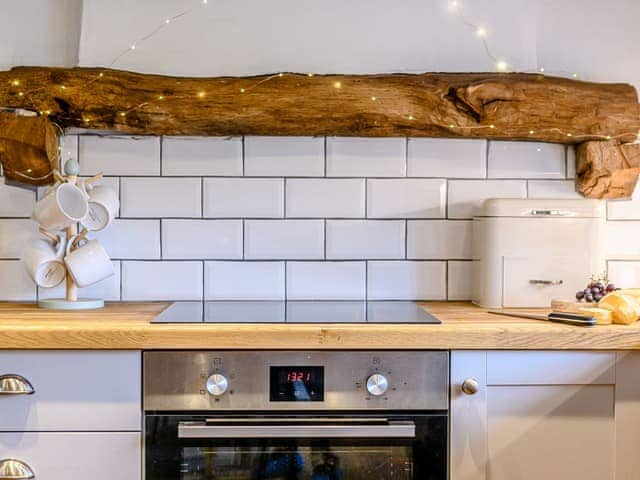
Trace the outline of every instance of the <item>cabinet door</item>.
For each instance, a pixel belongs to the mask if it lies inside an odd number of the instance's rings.
[[[78,480],[82,479],[101,480],[139,480],[141,476],[141,434],[132,432],[110,433],[31,433],[0,433],[0,461],[17,460],[27,465],[37,480]]]
[[[615,353],[591,352],[452,352],[451,454],[451,480],[616,480]],[[466,378],[474,378],[479,386],[476,394],[463,394],[461,386]]]
[[[34,394],[0,395],[0,431],[139,431],[141,427],[141,353],[134,351],[0,351],[0,375],[18,374],[33,386]]]

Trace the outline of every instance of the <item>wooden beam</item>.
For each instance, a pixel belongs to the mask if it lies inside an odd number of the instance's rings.
[[[11,181],[33,185],[43,185],[53,183],[52,171],[58,164],[58,132],[55,126],[44,117],[23,117],[10,113],[0,113],[0,162],[3,167],[4,176]]]
[[[628,198],[632,195],[640,174],[640,144],[620,144],[615,141],[598,142],[592,141],[580,144],[576,151],[576,169],[577,177],[576,182],[577,190],[585,196],[592,198]]]
[[[297,135],[455,137],[548,141],[569,144],[612,137],[622,141],[633,141],[640,128],[640,111],[635,88],[627,84],[599,84],[533,74],[498,73],[347,75],[309,75],[289,73],[254,77],[186,78],[142,74],[98,68],[73,68],[19,67],[0,73],[0,106],[36,110],[63,128],[78,127],[134,134],[165,135]]]

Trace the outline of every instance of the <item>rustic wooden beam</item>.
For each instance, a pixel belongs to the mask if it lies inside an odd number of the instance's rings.
[[[20,117],[15,113],[0,113],[0,162],[3,166],[4,177],[11,181],[34,185],[43,185],[53,183],[52,172],[58,162],[58,132],[55,126],[44,117]]]
[[[613,141],[593,141],[582,143],[577,147],[576,156],[577,190],[585,196],[592,198],[628,198],[632,195],[640,174],[640,144],[623,144]]]
[[[599,84],[533,74],[499,73],[344,75],[310,75],[289,73],[254,77],[187,78],[142,74],[98,68],[71,68],[20,67],[0,73],[0,106],[36,110],[63,128],[76,127],[113,131],[130,134],[177,135],[308,135],[457,137],[547,141],[569,144],[612,137],[622,141],[633,141],[640,128],[640,110],[635,88],[627,84]]]

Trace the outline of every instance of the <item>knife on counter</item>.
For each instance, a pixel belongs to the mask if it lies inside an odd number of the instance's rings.
[[[596,320],[594,317],[590,316],[569,313],[553,312],[547,315],[541,315],[503,311],[488,311],[488,313],[499,315],[522,318],[547,321],[563,323],[576,326],[596,326]]]

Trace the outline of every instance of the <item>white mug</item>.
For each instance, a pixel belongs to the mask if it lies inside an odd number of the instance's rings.
[[[78,187],[70,183],[63,183],[53,189],[35,204],[33,212],[33,219],[42,226],[50,230],[58,230],[63,229],[79,222],[87,215],[88,209],[88,202],[85,193]]]
[[[88,213],[81,222],[84,227],[90,231],[99,231],[105,229],[112,221],[117,214],[119,207],[119,202],[118,197],[115,191],[105,186],[93,186],[82,183],[81,187],[86,194],[88,199]]]
[[[74,251],[70,251],[74,238],[68,242],[66,255],[64,261],[68,271],[76,285],[80,287],[86,287],[114,275],[113,265],[109,256],[101,244],[96,240],[90,240],[83,244]]]
[[[63,257],[65,252],[65,241],[58,240],[57,245],[53,242],[49,240],[39,239],[29,244],[25,250],[23,257],[23,261],[30,276],[37,285],[44,288],[52,288],[60,284],[66,278],[66,269],[63,261]]]

